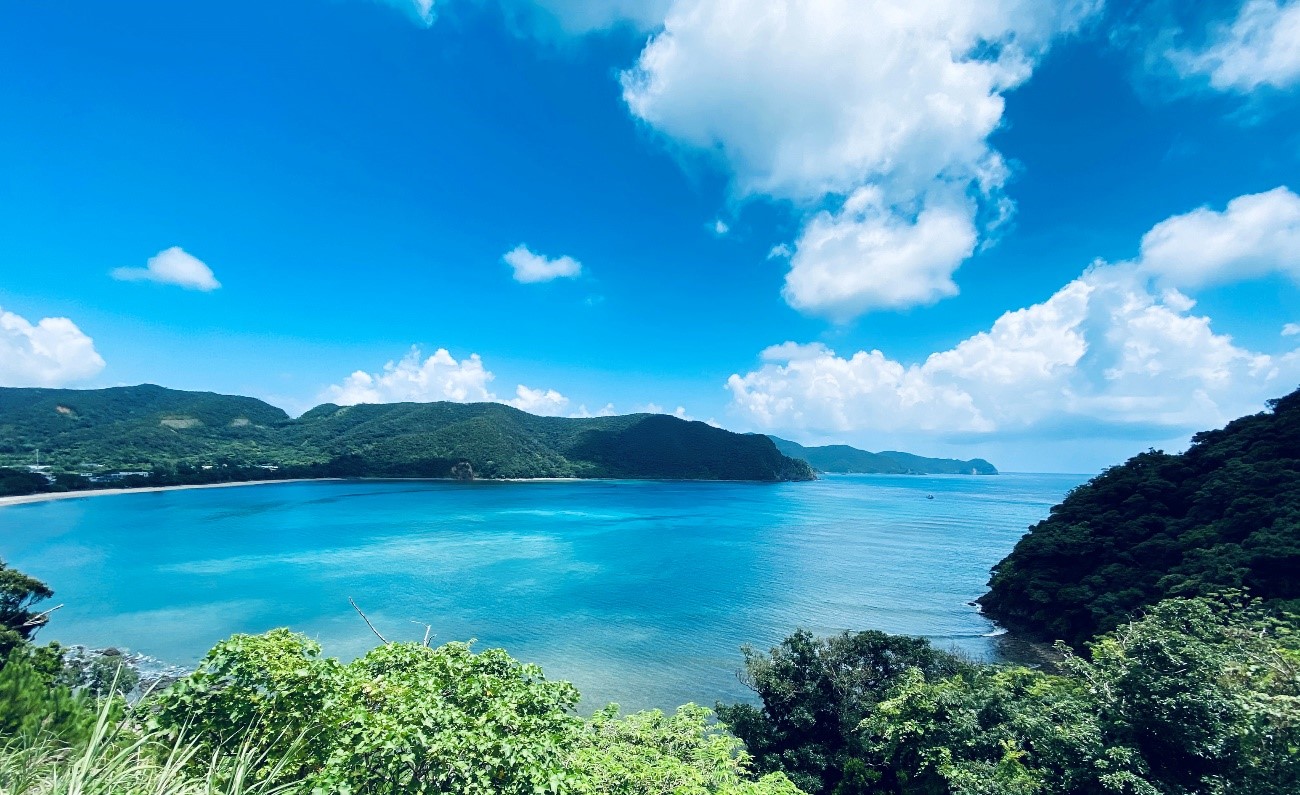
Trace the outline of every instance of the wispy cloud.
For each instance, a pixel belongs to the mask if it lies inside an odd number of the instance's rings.
[[[1235,18],[1212,28],[1208,41],[1197,49],[1171,49],[1167,54],[1168,59],[1183,76],[1202,76],[1214,90],[1246,94],[1265,86],[1284,90],[1300,83],[1300,0],[1246,0]]]
[[[111,274],[113,278],[124,281],[148,281],[179,286],[188,289],[210,292],[221,287],[212,270],[205,263],[178,247],[171,247],[160,252],[149,259],[144,268],[123,267],[113,270]]]

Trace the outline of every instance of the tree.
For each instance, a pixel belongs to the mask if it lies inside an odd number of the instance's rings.
[[[42,582],[8,566],[0,559],[0,659],[7,658],[12,650],[30,641],[48,619],[46,614],[33,610],[36,605],[53,596],[53,591]]]
[[[936,650],[924,639],[889,635],[876,631],[849,633],[822,639],[800,629],[765,655],[746,646],[743,681],[761,698],[762,709],[749,704],[717,705],[718,717],[744,742],[759,772],[785,772],[800,788],[817,793],[831,793],[840,782],[849,761],[864,753],[857,727],[881,698],[912,668],[932,677],[950,675],[965,667],[958,659]],[[858,779],[869,781],[878,774],[854,768]]]
[[[1278,795],[1300,791],[1300,663],[1293,626],[1269,618],[1257,608],[1202,599],[1166,601],[1091,645],[1091,660],[1068,653],[1060,677],[1026,669],[983,666],[933,680],[914,669],[862,724],[863,743],[881,769],[888,771],[878,791],[906,795],[1100,795],[1105,792],[1148,795]]]

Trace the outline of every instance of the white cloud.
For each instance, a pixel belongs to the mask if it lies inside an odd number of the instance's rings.
[[[531,389],[521,384],[516,387],[516,397],[502,402],[529,413],[547,416],[560,416],[569,403],[568,399],[560,393],[552,389],[543,390],[539,389]]]
[[[506,7],[519,13],[532,14],[532,27],[535,32],[547,32],[554,30],[567,35],[578,36],[605,30],[621,25],[630,25],[637,30],[648,31],[659,25],[673,0],[541,0],[505,0]]]
[[[846,320],[873,309],[896,309],[929,304],[959,292],[951,274],[974,250],[977,238],[968,201],[951,207],[926,207],[914,218],[905,217],[883,206],[880,188],[866,187],[855,190],[838,213],[825,211],[814,216],[804,227],[793,254],[783,293],[788,303],[795,308]]]
[[[1042,303],[1003,314],[988,329],[916,364],[904,364],[875,349],[841,357],[825,345],[786,343],[764,350],[759,368],[728,380],[734,411],[762,430],[832,436],[855,432],[920,434],[945,439],[1053,431],[1098,436],[1136,428],[1152,439],[1168,439],[1191,430],[1210,427],[1262,406],[1265,399],[1293,391],[1300,380],[1300,349],[1271,354],[1247,350],[1212,328],[1210,318],[1191,314],[1196,302],[1177,289],[1283,271],[1296,277],[1300,251],[1296,233],[1298,198],[1283,189],[1234,199],[1223,213],[1202,209],[1158,223],[1143,239],[1142,255],[1135,263],[1097,263]],[[1283,335],[1300,334],[1300,324],[1287,324]]]
[[[1168,58],[1183,76],[1199,75],[1208,77],[1210,86],[1220,91],[1249,93],[1264,85],[1286,90],[1300,82],[1300,1],[1280,2],[1273,0],[1246,0],[1234,21],[1214,27],[1205,45],[1198,49],[1169,51]]]
[[[1300,198],[1284,186],[1267,192],[1241,196],[1230,201],[1222,213],[1205,207],[1167,219],[1156,225],[1142,238],[1140,260],[1142,268],[1166,284],[1191,288],[1248,280],[1278,271],[1300,283]]]
[[[1284,325],[1281,334],[1284,336],[1295,336],[1300,335],[1300,323],[1288,323]]]
[[[720,218],[715,220],[712,228],[714,233],[719,237],[727,235],[730,230],[730,226]]]
[[[800,269],[793,283],[818,285],[807,293],[787,284],[786,296],[805,312],[836,315],[873,308],[928,302],[955,292],[950,276],[971,248],[946,235],[929,250],[903,262],[884,257],[879,232],[925,245],[919,227],[937,211],[962,231],[975,229],[978,217],[1002,218],[1010,208],[1000,192],[1008,170],[986,139],[1001,124],[1005,92],[1025,81],[1054,37],[1077,28],[1101,3],[1086,0],[996,0],[979,4],[960,0],[827,0],[814,4],[782,0],[678,0],[634,67],[623,75],[624,99],[632,113],[682,149],[710,154],[731,174],[734,194],[793,200],[800,208],[830,203],[825,214],[816,215],[800,239],[793,264]],[[871,201],[852,208],[841,202],[853,202],[863,188],[871,189]],[[826,227],[839,227],[834,247],[825,247]]]
[[[95,349],[93,340],[79,329],[70,319],[57,317],[44,318],[33,324],[19,315],[0,309],[0,386],[61,387],[93,377],[104,369],[106,363]]]
[[[572,418],[583,418],[613,416],[615,415],[615,408],[613,403],[608,403],[595,412],[591,412],[585,404],[580,404],[577,410],[569,415]]]
[[[435,7],[437,0],[377,0],[403,12],[419,25],[426,28],[431,27],[436,20],[437,14]]]
[[[112,271],[113,278],[126,281],[149,281],[180,286],[189,289],[204,291],[215,290],[221,286],[208,266],[179,247],[171,247],[150,258],[144,268],[118,268]]]
[[[525,245],[521,244],[504,255],[503,260],[513,268],[513,278],[519,283],[530,283],[545,282],[560,278],[574,278],[582,273],[582,264],[568,255],[552,259],[533,252]]]
[[[425,359],[418,347],[413,347],[402,359],[386,363],[380,373],[370,373],[359,369],[339,384],[329,386],[322,392],[321,399],[338,404],[450,401],[455,402],[500,402],[534,414],[561,415],[569,402],[568,398],[553,389],[533,389],[521,384],[517,386],[513,398],[500,398],[489,387],[496,376],[486,368],[477,353],[457,361],[446,349],[440,348]]]
[[[671,411],[667,410],[662,406],[654,402],[650,402],[640,407],[634,409],[634,413],[639,413],[660,414],[672,416],[689,421],[693,421],[694,417],[690,415],[684,407],[679,405]]]

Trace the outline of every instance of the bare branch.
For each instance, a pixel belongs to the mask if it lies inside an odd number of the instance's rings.
[[[351,597],[349,597],[348,600],[352,606],[371,630],[386,646],[389,642],[374,626],[368,618]]]
[[[63,603],[33,616],[25,621],[21,626],[23,628],[44,626],[47,623],[49,614],[63,607]]]
[[[422,622],[412,619],[411,622],[425,627],[425,632],[423,642],[423,647],[428,648],[431,636],[431,624],[426,624]]]

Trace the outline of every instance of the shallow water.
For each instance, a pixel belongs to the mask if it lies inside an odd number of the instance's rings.
[[[921,635],[985,659],[998,655],[995,627],[966,603],[983,593],[989,568],[1008,552],[1022,533],[1086,476],[1005,474],[994,477],[924,476],[828,476],[814,483],[774,484],[592,481],[551,483],[313,482],[95,497],[0,508],[0,557],[54,587],[60,609],[40,640],[131,648],[169,661],[191,665],[216,641],[234,632],[259,632],[284,624],[321,640],[328,654],[355,657],[377,641],[346,601],[352,596],[388,638],[420,639],[429,623],[437,641],[477,639],[479,647],[504,646],[517,658],[542,664],[548,675],[577,683],[588,709],[612,700],[632,709],[747,698],[736,676],[742,643],[766,649],[800,625],[819,633],[862,628]]]

